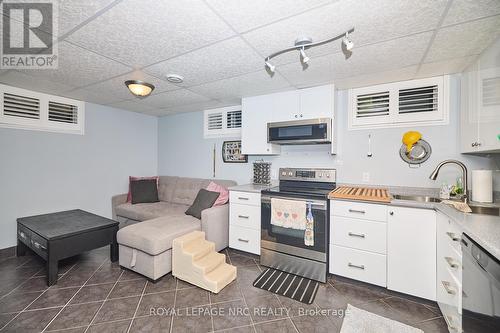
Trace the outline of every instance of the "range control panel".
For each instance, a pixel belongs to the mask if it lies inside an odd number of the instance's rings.
[[[282,180],[306,181],[327,182],[336,182],[336,169],[323,169],[289,168],[279,168],[279,179]]]

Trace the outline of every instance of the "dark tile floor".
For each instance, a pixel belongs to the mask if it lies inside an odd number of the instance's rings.
[[[427,332],[447,332],[446,325],[435,303],[400,295],[381,288],[330,275],[328,283],[321,285],[314,304],[306,305],[253,287],[252,283],[262,270],[258,257],[232,250],[225,250],[228,262],[238,266],[238,278],[218,294],[213,294],[167,275],[154,285],[132,271],[124,271],[116,264],[110,264],[107,247],[84,254],[61,263],[59,271],[60,277],[57,285],[46,288],[43,262],[34,256],[0,258],[0,331],[5,332],[209,332],[217,331],[234,332],[339,332],[342,324],[342,314],[348,303],[371,312],[420,328]]]

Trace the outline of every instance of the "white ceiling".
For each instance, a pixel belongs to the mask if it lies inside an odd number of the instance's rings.
[[[339,89],[459,72],[476,59],[478,55],[500,35],[500,0],[252,0],[194,0],[172,1],[138,0],[59,0],[59,66],[57,70],[0,71],[0,82],[20,87],[159,116],[238,104],[243,97],[334,82]],[[339,41],[309,50],[310,61],[307,69],[301,68],[296,51],[272,59],[278,70],[272,78],[265,70],[263,59],[269,54],[292,45],[298,36],[310,36],[316,41],[342,33],[353,25],[356,31],[351,35],[355,45],[352,56],[346,59]],[[123,83],[128,79],[141,79],[156,85],[153,95],[145,99],[137,99],[130,94]],[[169,72],[185,76],[184,84],[174,85],[165,80]]]

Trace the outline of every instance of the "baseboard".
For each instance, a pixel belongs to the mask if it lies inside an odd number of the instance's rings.
[[[16,246],[11,246],[13,247],[3,248],[5,249],[0,249],[0,260],[5,259],[10,257],[14,257],[16,254]]]

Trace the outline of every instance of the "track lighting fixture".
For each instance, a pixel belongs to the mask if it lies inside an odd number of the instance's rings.
[[[274,73],[275,71],[275,66],[271,64],[267,59],[265,62],[266,67],[268,68],[271,73]]]
[[[347,31],[343,39],[342,40],[343,45],[344,45],[346,50],[349,51],[351,51],[353,49],[354,45],[353,41],[350,39],[349,34]]]
[[[307,64],[307,63],[310,59],[306,54],[304,48],[304,46],[300,51],[301,59],[302,63]]]
[[[313,47],[329,43],[336,40],[342,38],[342,44],[349,53],[353,48],[354,44],[348,35],[354,31],[354,27],[341,34],[331,38],[316,42],[312,42],[312,38],[308,37],[301,37],[296,40],[294,46],[278,51],[272,54],[265,58],[265,64],[268,70],[273,74],[275,70],[275,66],[270,63],[271,59],[279,55],[292,51],[300,51],[300,59],[303,64],[307,64],[311,59],[306,55],[305,50]]]

